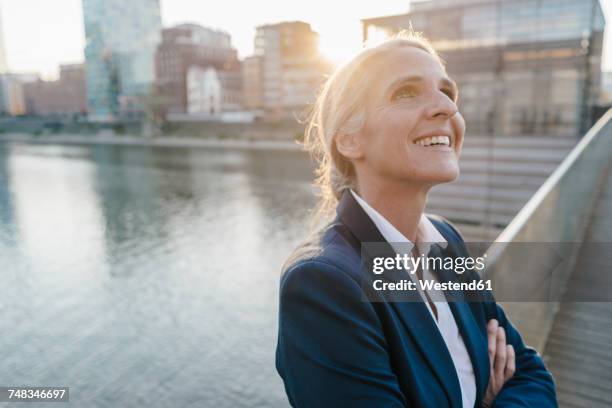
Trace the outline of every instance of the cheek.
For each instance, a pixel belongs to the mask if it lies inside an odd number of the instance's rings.
[[[380,134],[384,137],[389,146],[387,151],[389,154],[398,153],[397,149],[408,147],[406,145],[411,139],[411,135],[418,121],[418,115],[411,110],[398,108],[388,110],[385,115],[382,115],[379,121],[381,130]]]

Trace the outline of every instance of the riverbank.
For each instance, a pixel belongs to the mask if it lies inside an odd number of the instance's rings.
[[[208,138],[184,137],[173,136],[151,137],[107,134],[87,135],[52,134],[40,135],[35,135],[15,133],[0,134],[0,142],[14,142],[36,144],[93,145],[91,144],[114,145],[144,146],[178,148],[176,147],[193,148],[218,148],[293,151],[304,151],[303,147],[296,142],[273,140],[216,139]]]

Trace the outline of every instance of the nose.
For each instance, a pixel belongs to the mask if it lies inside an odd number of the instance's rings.
[[[456,103],[447,95],[441,91],[437,91],[432,97],[431,102],[427,110],[427,116],[432,119],[439,118],[443,118],[447,119],[453,117],[458,111]]]

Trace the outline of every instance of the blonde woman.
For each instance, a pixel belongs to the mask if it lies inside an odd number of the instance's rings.
[[[327,81],[318,98],[306,130],[305,143],[319,163],[317,182],[323,194],[319,211],[336,216],[314,238],[300,246],[287,262],[281,278],[279,324],[276,364],[291,404],[297,407],[557,407],[554,382],[536,351],[523,343],[520,335],[490,294],[477,303],[434,300],[424,291],[419,292],[420,302],[369,301],[365,299],[361,251],[363,243],[379,242],[413,244],[413,248],[429,250],[425,243],[438,243],[442,255],[469,256],[460,233],[443,217],[423,214],[428,194],[433,185],[455,181],[459,173],[458,163],[465,132],[465,123],[457,108],[458,90],[435,51],[426,40],[412,33],[404,33],[374,47],[366,48],[335,72]]]

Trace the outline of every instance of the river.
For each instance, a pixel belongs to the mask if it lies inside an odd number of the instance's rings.
[[[70,407],[282,407],[289,406],[274,366],[277,327],[278,287],[280,268],[285,257],[307,232],[310,210],[314,204],[310,164],[304,153],[257,150],[166,148],[127,146],[74,146],[1,143],[0,148],[0,272],[3,280],[0,295],[0,347],[3,357],[0,386],[70,386]],[[35,403],[36,407],[56,405]]]

